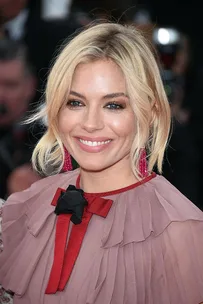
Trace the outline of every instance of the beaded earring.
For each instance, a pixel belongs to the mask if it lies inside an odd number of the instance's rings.
[[[146,151],[144,148],[142,149],[141,150],[139,164],[139,170],[142,177],[146,177],[148,174],[148,169],[146,155]],[[69,153],[66,148],[64,148],[65,156],[65,158],[63,166],[62,171],[69,171],[73,170],[73,167],[71,157]]]
[[[139,171],[142,177],[144,177],[148,176],[148,170],[147,157],[145,148],[142,148],[141,150],[139,164]]]
[[[73,170],[72,162],[71,157],[69,153],[66,148],[64,148],[65,156],[64,162],[63,166],[62,171],[64,171],[64,172]]]

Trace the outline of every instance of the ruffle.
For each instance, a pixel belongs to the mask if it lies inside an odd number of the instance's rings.
[[[142,303],[151,304],[192,304],[203,302],[203,213],[190,201],[163,177],[158,176],[149,182],[127,192],[121,194],[114,200],[114,204],[105,224],[102,245],[105,250],[102,258],[97,261],[97,271],[94,277],[95,285],[94,290],[85,303],[90,304],[100,304],[104,303],[113,304],[138,304]],[[92,268],[92,273],[96,272]]]
[[[16,294],[22,296],[25,292],[31,279],[37,265],[45,250],[50,238],[54,233],[56,216],[54,213],[55,206],[51,206],[51,201],[58,187],[62,187],[66,188],[69,185],[70,181],[74,183],[76,178],[78,175],[78,171],[76,170],[69,175],[66,173],[56,176],[52,176],[36,182],[27,190],[17,193],[12,194],[7,200],[3,208],[3,220],[2,224],[3,244],[4,249],[0,256],[0,282],[6,290],[10,290]],[[33,252],[31,260],[28,261],[26,252]],[[9,252],[5,249],[9,248]]]
[[[104,248],[109,248],[118,244],[124,246],[129,243],[136,242],[141,242],[147,239],[151,234],[155,237],[161,234],[171,222],[183,222],[187,220],[203,221],[203,213],[190,201],[162,176],[157,175],[157,176],[148,182],[126,192],[122,193],[114,200],[114,204],[106,222],[102,243]],[[113,197],[109,197],[110,199],[114,199]]]
[[[203,264],[202,260],[203,252],[203,222],[188,220],[183,222],[174,222],[165,229],[163,233],[154,238],[150,236],[147,240],[136,243],[132,242],[122,247],[118,245],[105,250],[102,257],[98,258],[91,270],[91,286],[87,278],[87,285],[82,287],[89,291],[87,299],[82,301],[82,293],[81,296],[81,301],[76,301],[72,303],[99,304],[176,304],[198,304],[203,302]],[[93,289],[91,293],[89,285]]]
[[[45,289],[48,281],[53,255],[55,232],[54,234],[56,216],[50,203],[58,187],[65,189],[70,183],[74,185],[78,174],[78,169],[73,172],[54,176],[37,182],[29,190],[10,196],[4,208],[4,220],[3,227],[5,246],[9,248],[10,253],[6,250],[0,255],[0,283],[7,289],[14,291],[17,296],[15,303],[37,304],[64,304],[68,303],[81,304],[191,304],[197,304],[203,301],[203,236],[203,213],[168,182],[162,176],[157,176],[148,182],[126,192],[104,197],[114,200],[113,205],[106,219],[93,215],[77,261],[65,290],[54,295],[44,295]],[[31,260],[26,258],[32,251]]]

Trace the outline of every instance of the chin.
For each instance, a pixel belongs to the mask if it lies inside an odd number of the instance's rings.
[[[103,166],[100,164],[101,165],[97,164],[81,164],[80,167],[81,169],[87,172],[100,172],[106,169],[107,168],[109,167],[107,166]]]

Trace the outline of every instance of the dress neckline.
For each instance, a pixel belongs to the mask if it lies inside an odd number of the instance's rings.
[[[118,189],[105,192],[95,193],[84,192],[85,195],[90,196],[98,197],[103,197],[117,194],[125,192],[135,188],[145,183],[146,183],[155,177],[156,177],[156,173],[154,172],[151,173],[151,174],[141,180],[126,187],[125,187]],[[80,188],[80,174],[79,174],[76,181],[76,187],[79,188]]]

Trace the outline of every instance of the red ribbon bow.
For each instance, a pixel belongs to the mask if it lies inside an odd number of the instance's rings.
[[[48,294],[53,294],[64,289],[69,279],[80,250],[88,225],[93,214],[100,215],[98,216],[106,217],[112,205],[113,201],[108,199],[104,199],[98,196],[89,196],[84,194],[85,199],[88,201],[88,205],[85,207],[81,223],[77,225],[73,225],[68,243],[66,249],[66,245],[70,221],[72,214],[60,214],[57,218],[55,240],[54,259],[48,284],[45,293]],[[66,191],[64,189],[58,188],[53,199],[51,205],[56,206],[61,193]]]

